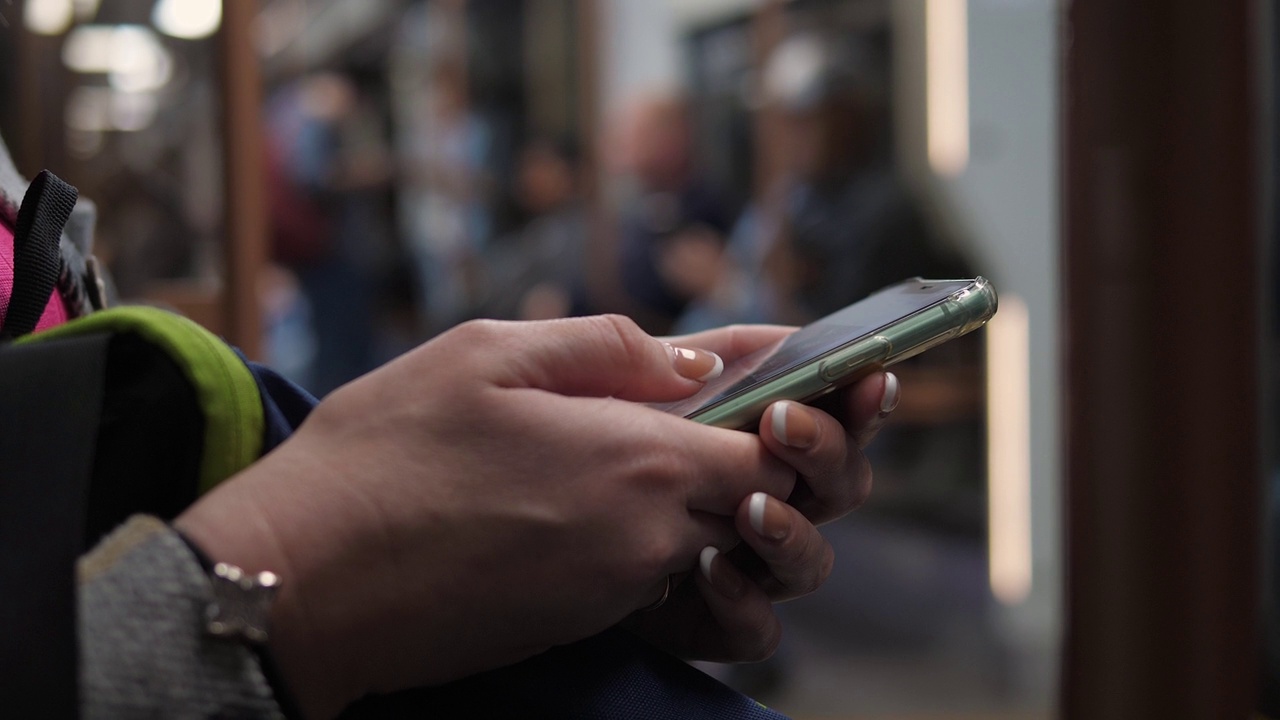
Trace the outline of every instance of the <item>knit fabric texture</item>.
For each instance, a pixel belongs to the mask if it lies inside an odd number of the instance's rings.
[[[253,651],[239,643],[207,637],[203,629],[206,608],[213,600],[210,582],[192,552],[168,526],[154,517],[134,516],[81,559],[78,567],[82,716],[88,718],[153,717],[178,718],[284,718]]]

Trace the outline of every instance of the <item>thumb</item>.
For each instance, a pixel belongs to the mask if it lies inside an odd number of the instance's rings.
[[[537,388],[566,395],[610,396],[633,401],[658,402],[682,399],[702,389],[704,382],[720,375],[724,367],[723,359],[711,351],[669,345],[645,333],[630,319],[616,314],[549,321],[491,324],[502,328],[494,339],[511,350],[494,368],[492,379],[502,386]]]

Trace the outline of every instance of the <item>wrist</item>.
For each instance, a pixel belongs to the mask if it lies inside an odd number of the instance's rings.
[[[357,677],[346,664],[334,625],[312,620],[318,613],[310,599],[332,597],[331,593],[317,588],[315,564],[299,561],[308,554],[296,551],[297,542],[283,529],[298,530],[287,519],[273,517],[269,509],[280,503],[267,495],[268,480],[277,481],[279,476],[255,481],[254,476],[265,472],[264,460],[204,497],[174,521],[173,526],[215,562],[226,562],[253,574],[267,570],[281,577],[281,587],[271,607],[268,649],[283,680],[305,718],[335,717],[345,706],[364,694]]]
[[[296,698],[288,684],[284,679],[278,663],[269,647],[261,644],[255,639],[250,645],[250,649],[254,651],[258,658],[262,672],[273,691],[277,702],[285,717],[291,720],[299,720],[306,717],[299,707]],[[226,564],[213,561],[203,548],[182,532],[175,528],[174,533],[181,539],[197,560],[204,571],[216,585],[218,581],[212,576],[225,577]],[[250,622],[252,627],[261,629],[265,626],[256,618]],[[216,589],[214,595],[214,603],[221,605],[222,599]],[[224,608],[219,607],[216,613],[219,617],[223,614]],[[204,632],[208,633],[213,629],[207,626]],[[232,603],[239,610],[238,603]],[[210,619],[207,611],[206,622]]]

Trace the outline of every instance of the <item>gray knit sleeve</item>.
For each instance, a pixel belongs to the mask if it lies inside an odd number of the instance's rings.
[[[254,652],[240,644],[207,637],[203,630],[204,612],[213,597],[209,581],[190,549],[167,525],[153,517],[135,516],[106,538],[78,563],[81,711],[85,718],[163,717],[168,718],[283,718]]]

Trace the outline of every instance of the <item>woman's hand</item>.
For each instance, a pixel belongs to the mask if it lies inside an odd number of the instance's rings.
[[[742,498],[734,518],[742,544],[714,545],[701,552],[698,572],[673,590],[668,603],[653,612],[636,614],[626,622],[629,628],[647,639],[685,658],[725,661],[754,661],[770,656],[781,639],[781,629],[772,603],[805,595],[815,590],[828,578],[834,559],[832,548],[815,526],[845,515],[863,502],[871,490],[871,470],[861,450],[868,444],[898,400],[898,382],[891,373],[875,373],[820,403],[844,419],[843,423],[827,412],[792,402],[776,402],[764,412],[758,434],[771,452],[796,470],[802,479],[787,498],[760,492]],[[671,340],[676,344],[713,349],[728,361],[785,337],[787,328],[754,326],[729,328]]]
[[[273,570],[284,580],[272,614],[272,650],[307,715],[331,715],[360,695],[446,681],[512,662],[601,631],[659,598],[668,576],[693,571],[705,546],[731,547],[745,527],[743,499],[757,492],[789,498],[798,467],[822,477],[830,464],[828,440],[789,455],[754,434],[705,427],[636,403],[678,400],[698,390],[719,359],[707,352],[676,352],[623,318],[598,317],[536,323],[469,322],[330,395],[287,443],[192,506],[175,524],[212,556],[250,571]],[[718,334],[726,351],[745,348],[759,338],[745,330]],[[761,541],[762,557],[783,557],[789,544]],[[729,625],[742,613],[714,606],[717,620]],[[729,607],[757,601],[766,590],[754,587]],[[794,532],[807,537],[807,523],[795,523]]]

